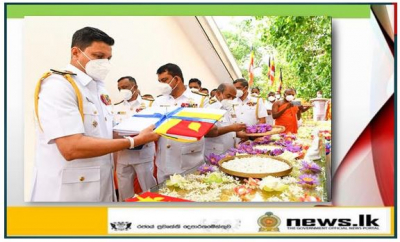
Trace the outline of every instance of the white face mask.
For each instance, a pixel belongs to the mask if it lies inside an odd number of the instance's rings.
[[[317,94],[318,99],[319,98],[322,98],[322,94]]]
[[[126,89],[121,89],[120,91],[120,95],[121,99],[124,99],[122,100],[127,101],[131,99],[132,97],[136,92],[136,90],[133,94],[131,91],[133,88],[133,86],[130,90]]]
[[[93,60],[86,55],[83,51],[79,49],[84,55],[85,57],[89,59],[89,60],[84,68],[78,60],[78,63],[81,67],[85,69],[87,75],[93,78],[93,80],[98,81],[103,81],[106,77],[111,69],[111,65],[108,59],[97,59]]]
[[[279,96],[281,95],[277,94],[275,95],[276,99],[279,99],[281,97]]]
[[[228,99],[224,99],[220,102],[221,104],[223,109],[228,111],[232,110],[233,106],[233,101]]]
[[[294,96],[292,95],[287,95],[286,98],[287,101],[290,102],[294,100]]]
[[[191,88],[189,89],[193,92],[199,92],[200,90],[196,88]]]
[[[242,90],[241,89],[237,89],[237,93],[236,96],[237,98],[241,98],[243,95],[244,94]]]
[[[269,98],[268,96],[268,100],[271,102],[275,101],[275,97],[274,96],[270,96]]]
[[[157,87],[160,94],[163,95],[170,95],[174,88],[175,90],[176,86],[173,88],[172,89],[170,85],[169,85],[175,78],[176,77],[172,78],[170,82],[169,83],[165,83],[159,82]]]

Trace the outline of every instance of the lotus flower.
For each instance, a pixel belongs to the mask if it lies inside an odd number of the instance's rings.
[[[299,177],[300,180],[299,180],[298,184],[309,186],[314,186],[319,184],[319,181],[317,176],[308,174],[304,174],[300,176]]]
[[[272,130],[272,126],[268,124],[258,124],[256,125],[247,126],[246,129],[246,133],[264,133],[268,131]]]
[[[293,153],[297,153],[302,151],[302,147],[300,146],[293,145],[292,143],[290,144],[288,144],[285,148],[286,150],[291,152]]]
[[[213,153],[209,154],[209,156],[204,157],[206,158],[206,162],[207,161],[212,165],[218,165],[218,163],[223,157],[224,159],[224,155],[219,155]]]
[[[199,174],[204,174],[209,172],[213,172],[216,171],[217,167],[215,166],[205,164],[201,165],[197,170],[201,173]]]
[[[284,153],[284,149],[278,148],[276,149],[275,149],[269,152],[271,153],[268,153],[272,156],[276,156],[280,155]]]
[[[302,161],[302,168],[300,169],[301,171],[310,173],[317,174],[321,173],[321,167],[315,163],[313,162],[310,163],[306,161]]]

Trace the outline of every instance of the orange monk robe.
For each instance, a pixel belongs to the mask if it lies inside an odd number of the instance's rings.
[[[292,133],[297,133],[298,126],[297,125],[297,113],[299,109],[297,106],[294,106],[286,110],[279,118],[275,119],[275,125],[280,125],[285,127],[285,131],[283,132],[287,133],[291,132]],[[281,105],[278,109],[278,112],[282,111],[288,104],[289,103]]]
[[[326,116],[326,120],[331,120],[331,101],[328,101],[327,105]]]

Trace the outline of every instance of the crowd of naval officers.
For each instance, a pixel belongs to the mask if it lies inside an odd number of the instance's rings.
[[[36,137],[36,152],[32,186],[31,201],[38,202],[107,202],[124,201],[141,191],[146,191],[168,179],[170,175],[184,173],[203,164],[206,156],[212,153],[221,154],[248,138],[244,132],[247,125],[274,122],[271,111],[274,102],[282,99],[280,93],[270,92],[266,100],[259,96],[260,92],[258,88],[251,89],[247,80],[243,78],[225,82],[210,90],[202,86],[202,81],[197,78],[186,79],[179,65],[168,63],[156,69],[157,91],[154,95],[141,93],[140,86],[147,85],[144,81],[136,80],[133,75],[122,76],[114,82],[119,91],[119,100],[113,103],[106,89],[104,81],[111,67],[110,63],[114,39],[101,30],[91,27],[85,27],[75,32],[72,38],[70,63],[64,69],[47,71],[39,80],[35,92],[35,108],[37,128]],[[153,132],[154,126],[150,126],[135,136],[121,136],[113,132],[113,126],[139,112],[150,107],[185,107],[219,109],[227,110],[225,114],[203,138],[196,142],[184,143],[165,138]]]

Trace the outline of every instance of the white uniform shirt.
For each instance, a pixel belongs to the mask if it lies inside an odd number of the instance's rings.
[[[126,165],[130,164],[134,164],[145,163],[153,160],[155,152],[155,145],[153,141],[144,145],[142,149],[138,150],[132,150],[128,149],[122,150],[118,152],[118,158],[117,162]],[[136,100],[130,102],[124,101],[114,105],[114,120],[115,124],[119,123],[123,120],[132,116],[136,113],[148,107],[149,102],[145,102],[139,95]]]
[[[223,135],[217,137],[209,138],[205,138],[205,156],[207,156],[211,153],[217,154],[221,154],[225,152],[229,149],[234,147],[235,143],[236,133],[234,132],[230,132]],[[225,115],[215,124],[219,127],[224,127],[233,124],[232,118],[232,114],[233,110],[230,110],[225,113]],[[208,108],[219,109],[223,108],[222,107],[221,103],[218,101],[210,105]]]
[[[327,98],[326,100],[316,100],[312,102],[313,108],[313,120],[316,121],[322,121],[326,120]]]
[[[158,145],[156,155],[157,174],[158,182],[160,183],[167,179],[171,175],[184,172],[204,163],[204,138],[196,142],[186,143],[178,142],[162,137],[158,140]],[[180,107],[186,105],[190,105],[193,107],[206,107],[209,105],[209,101],[207,97],[192,93],[190,89],[186,87],[186,91],[179,97],[175,99],[170,95],[157,97],[152,106],[155,107]]]
[[[77,134],[94,137],[112,139],[112,106],[104,104],[100,96],[108,95],[103,82],[96,81],[72,65],[68,65],[66,69],[76,74],[72,76],[82,95],[84,119],[83,123],[78,107],[77,97],[72,85],[62,76],[55,73],[42,82],[39,98],[38,113],[43,132],[37,127],[37,135],[36,152],[31,201],[40,201],[79,202],[83,201],[92,202],[112,202],[115,198],[113,180],[113,161],[111,153],[98,157],[66,161],[60,153],[54,140],[61,137]]]
[[[258,123],[258,118],[263,118],[267,116],[266,109],[266,108],[261,98],[259,99],[254,97],[248,96],[243,101],[239,98],[234,99],[234,108],[236,116],[236,122],[239,123],[243,123],[247,125],[254,125]],[[257,106],[257,101],[259,100],[258,109]]]
[[[275,123],[275,121],[272,116],[272,113],[269,116],[268,111],[271,111],[272,112],[272,109],[273,103],[268,100],[266,100],[265,104],[267,112],[266,123],[270,125],[274,125]]]

